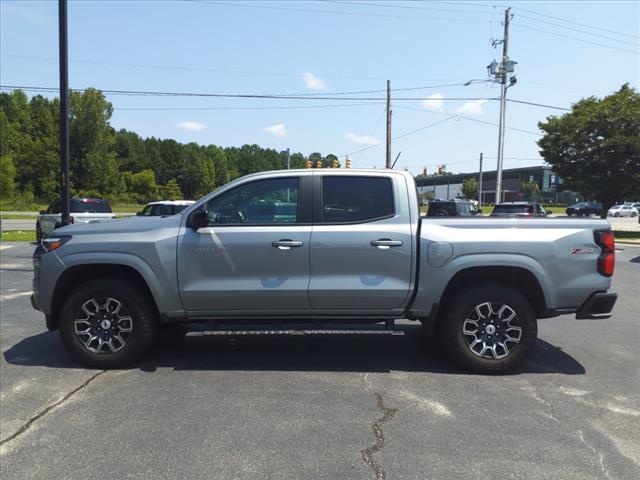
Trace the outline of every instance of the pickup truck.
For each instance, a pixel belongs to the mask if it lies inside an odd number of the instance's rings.
[[[249,175],[225,185],[176,215],[165,217],[140,217],[86,225],[71,225],[54,230],[34,252],[33,306],[44,313],[48,330],[59,329],[64,346],[85,365],[100,368],[120,368],[139,360],[152,344],[160,327],[168,323],[209,323],[211,334],[252,331],[269,322],[272,334],[310,325],[314,332],[324,329],[354,333],[394,327],[396,318],[420,322],[425,334],[436,336],[453,359],[467,369],[482,373],[498,373],[512,368],[524,359],[537,336],[537,319],[575,313],[577,319],[609,317],[617,296],[608,292],[615,262],[614,239],[607,220],[556,219],[420,218],[416,187],[411,174],[390,170],[313,169],[266,172]]]
[[[104,199],[100,198],[72,198],[70,201],[70,215],[71,223],[77,224],[82,223],[91,223],[113,219],[115,217],[108,202]],[[61,200],[56,200],[49,206],[47,210],[40,211],[36,223],[36,239],[39,244],[43,237],[61,225]]]

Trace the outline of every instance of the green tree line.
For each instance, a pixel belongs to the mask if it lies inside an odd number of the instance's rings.
[[[172,139],[142,138],[137,133],[124,129],[116,131],[110,124],[114,107],[99,90],[90,88],[82,92],[71,92],[69,100],[70,118],[70,177],[72,193],[79,196],[102,196],[119,203],[140,203],[160,199],[195,199],[236,178],[251,173],[268,170],[283,169],[287,167],[287,152],[264,148],[254,144],[225,148],[215,145],[183,144]],[[0,192],[4,200],[11,199],[48,203],[59,195],[58,187],[60,171],[59,136],[59,100],[36,95],[30,98],[22,91],[16,90],[9,93],[0,93]],[[290,157],[291,168],[304,168],[307,160],[329,166],[337,157],[314,152],[307,156],[293,152]]]

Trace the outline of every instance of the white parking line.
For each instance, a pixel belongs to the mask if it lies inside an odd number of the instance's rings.
[[[11,248],[14,246],[12,245],[0,245],[0,251]]]
[[[30,295],[34,292],[30,291],[25,291],[27,292],[20,292],[2,295],[0,295],[0,300],[10,300],[24,296]]]

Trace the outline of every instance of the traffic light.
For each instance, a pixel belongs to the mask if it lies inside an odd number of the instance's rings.
[[[345,168],[351,168],[351,160],[347,157],[345,161]]]
[[[331,168],[338,168],[340,167],[339,162],[337,159],[333,159],[335,160],[332,160],[332,163]]]
[[[444,173],[443,172],[443,165],[438,165],[437,169],[437,173],[440,174]]]
[[[310,160],[306,160],[306,168],[312,168],[312,162]]]
[[[323,164],[322,160],[317,160],[315,167],[318,168],[323,168]]]

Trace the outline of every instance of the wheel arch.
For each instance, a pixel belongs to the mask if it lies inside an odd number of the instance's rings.
[[[136,285],[147,296],[158,314],[158,305],[154,296],[146,280],[140,272],[133,267],[129,265],[114,263],[100,263],[96,264],[81,264],[69,267],[61,274],[54,288],[53,292],[51,308],[51,313],[47,321],[48,330],[54,330],[58,328],[59,319],[59,315],[65,300],[68,296],[80,283],[99,278],[115,278],[125,280]]]
[[[450,279],[440,299],[440,311],[443,311],[454,296],[466,287],[486,283],[495,283],[516,289],[525,297],[532,307],[538,318],[544,316],[547,306],[544,291],[537,277],[529,270],[523,267],[509,266],[476,266],[461,269]]]

